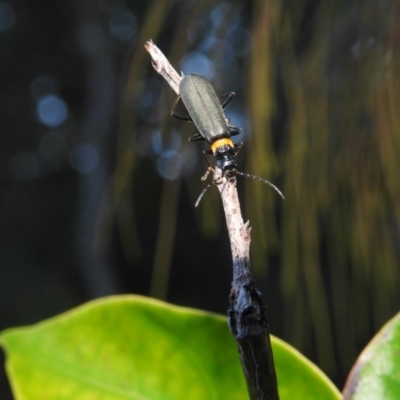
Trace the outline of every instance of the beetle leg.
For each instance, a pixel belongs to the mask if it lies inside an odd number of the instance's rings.
[[[196,141],[201,141],[205,140],[201,134],[199,133],[197,133],[195,134],[189,138],[189,141],[193,142]]]
[[[176,113],[175,110],[177,104],[180,98],[180,95],[178,95],[174,101],[173,106],[172,104],[171,115],[172,116],[178,119],[180,119],[185,121],[189,121],[192,122],[192,120],[190,116],[183,116],[179,114]]]
[[[205,161],[208,165],[210,169],[211,168],[213,171],[212,166],[206,156],[208,153],[208,155],[212,155],[213,154],[211,150],[210,149],[208,150],[204,150],[202,151],[203,157]]]
[[[221,103],[222,108],[225,109],[230,103],[235,95],[235,93],[234,92],[230,92],[225,94],[219,97],[221,98],[226,97],[226,99],[222,102]]]
[[[202,180],[206,180],[208,176],[211,172],[215,172],[210,163],[206,157],[206,154],[213,154],[211,150],[204,150],[206,151],[202,151],[203,156],[206,162],[209,166],[206,172],[201,179]],[[213,183],[217,185],[221,184],[223,180],[223,176],[225,175],[222,175],[219,179],[213,180]]]
[[[208,165],[208,167],[206,173],[202,176],[201,180],[203,181],[206,180],[209,174],[215,170],[212,167],[212,166],[206,156],[206,154],[212,154],[212,151],[210,150],[204,150],[203,152],[202,150],[203,157],[206,162]]]
[[[239,154],[242,149],[243,145],[243,142],[237,142],[239,143],[235,143],[234,146],[235,157]]]
[[[172,116],[178,119],[190,122],[192,122],[192,119],[188,116],[183,116],[174,112],[172,112],[171,115]]]
[[[213,168],[209,167],[208,167],[206,172],[201,178],[202,181],[205,181],[208,177],[211,172],[214,172]]]
[[[228,125],[228,129],[229,131],[231,136],[233,136],[237,135],[241,133],[241,129],[237,127],[232,125]]]
[[[211,155],[213,154],[211,150],[209,149],[210,150],[206,150],[202,151],[203,157],[206,162],[209,166],[210,167],[212,168],[212,166],[206,156],[206,154],[211,154]]]

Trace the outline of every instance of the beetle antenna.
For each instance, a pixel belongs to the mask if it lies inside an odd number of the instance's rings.
[[[196,208],[199,204],[201,200],[205,194],[207,190],[211,187],[211,184],[208,184],[204,190],[203,188],[203,190],[199,196],[195,204],[195,206]]]
[[[201,178],[202,181],[205,181],[208,177],[211,172],[215,172],[214,171],[211,167],[208,167],[206,172]]]
[[[238,171],[236,171],[236,174],[251,178],[258,180],[262,182],[266,183],[276,190],[282,198],[283,199],[285,200],[285,198],[280,190],[273,184],[267,180],[251,174],[245,173]]]

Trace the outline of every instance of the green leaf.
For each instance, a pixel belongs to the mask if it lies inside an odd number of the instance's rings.
[[[71,311],[31,327],[7,330],[0,337],[0,343],[5,347],[7,358],[7,370],[16,400],[91,400],[95,399],[108,400],[136,399],[140,400],[167,399],[175,400],[218,399],[248,399],[235,344],[228,330],[226,318],[213,314],[175,306],[138,296],[118,296],[94,301]],[[274,337],[273,346],[281,395],[281,400],[290,399],[327,400],[340,398],[338,391],[318,369],[295,350]]]
[[[362,352],[354,366],[346,384],[344,392],[344,399],[349,400],[375,400],[379,399],[390,400],[396,400],[400,399],[400,312],[384,326]]]

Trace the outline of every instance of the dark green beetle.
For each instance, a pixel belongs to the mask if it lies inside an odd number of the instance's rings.
[[[182,120],[193,122],[199,132],[188,139],[191,141],[199,141],[206,140],[211,146],[210,150],[203,151],[204,158],[210,167],[203,179],[207,177],[209,171],[212,170],[211,166],[205,155],[210,154],[215,156],[217,165],[223,172],[226,178],[233,179],[237,174],[257,179],[272,186],[284,199],[284,197],[278,188],[270,182],[262,178],[252,175],[243,173],[237,170],[237,166],[235,158],[238,154],[243,146],[242,142],[234,144],[230,137],[240,133],[240,129],[230,124],[223,111],[229,104],[235,95],[235,92],[230,92],[225,95],[226,99],[221,103],[214,90],[210,82],[203,76],[196,74],[191,74],[182,78],[179,88],[180,93],[174,103],[171,111],[171,115]],[[176,105],[180,98],[181,98],[190,116],[181,116],[175,112]],[[203,191],[196,204],[197,206],[205,192],[210,185]]]
[[[232,178],[236,176],[237,170],[237,166],[235,158],[242,148],[243,143],[233,143],[230,137],[240,133],[240,129],[229,124],[229,120],[226,119],[223,111],[229,104],[236,93],[230,92],[224,96],[227,96],[222,105],[210,82],[203,76],[196,74],[192,74],[183,77],[179,87],[180,94],[175,101],[171,113],[171,115],[180,119],[193,122],[199,132],[191,137],[189,141],[199,141],[206,140],[211,146],[210,150],[203,151],[203,154],[211,154],[215,156],[217,166],[221,168],[227,178]],[[189,118],[175,113],[175,107],[180,98],[181,98],[189,114]]]

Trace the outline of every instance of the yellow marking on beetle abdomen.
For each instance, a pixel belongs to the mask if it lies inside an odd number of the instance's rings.
[[[216,140],[211,146],[211,147],[213,154],[216,152],[217,148],[218,148],[224,145],[229,145],[232,147],[234,147],[232,140],[228,138],[221,138],[223,139]]]

